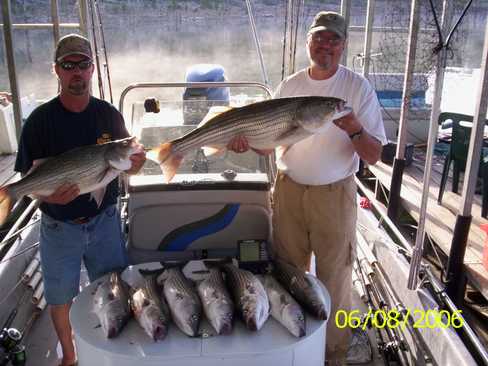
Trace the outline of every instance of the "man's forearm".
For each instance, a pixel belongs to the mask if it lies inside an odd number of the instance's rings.
[[[351,141],[354,147],[360,158],[370,164],[374,164],[380,159],[382,150],[382,146],[380,141],[365,131],[364,129],[359,138],[356,138]]]

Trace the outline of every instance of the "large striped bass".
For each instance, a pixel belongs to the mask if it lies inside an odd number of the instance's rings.
[[[198,295],[192,282],[183,274],[182,269],[176,265],[174,267],[166,268],[160,277],[158,277],[158,281],[164,281],[164,294],[168,304],[171,314],[173,320],[182,332],[192,337],[197,336],[202,313],[202,306]]]
[[[227,334],[231,333],[233,324],[234,305],[228,292],[225,285],[220,268],[209,268],[210,274],[208,277],[198,284],[197,290],[201,300],[205,314],[210,323],[218,334]]]
[[[124,170],[128,170],[131,166],[130,155],[143,152],[143,148],[134,141],[134,137],[127,138],[102,144],[85,146],[73,149],[56,156],[48,158],[33,167],[29,173],[18,181],[0,188],[0,225],[4,223],[13,205],[14,201],[26,195],[43,196],[49,196],[63,184],[77,184],[82,195],[91,192],[92,198],[100,205],[104,197],[106,186]]]
[[[281,283],[300,304],[317,318],[321,320],[326,320],[328,315],[330,300],[328,293],[321,281],[317,277],[281,260],[276,259],[274,269],[276,277]]]
[[[129,287],[117,272],[112,272],[101,282],[97,286],[93,299],[94,307],[94,311],[100,321],[102,330],[104,334],[107,338],[114,338],[119,334],[132,315],[129,303]]]
[[[290,294],[280,285],[276,279],[269,274],[263,276],[263,283],[267,293],[270,303],[272,317],[275,319],[285,327],[296,337],[301,337],[306,334],[305,317],[303,312],[300,306]]]
[[[170,320],[170,312],[163,293],[163,288],[157,282],[157,276],[162,272],[157,270],[156,271],[140,270],[139,271],[143,277],[143,282],[141,286],[131,291],[131,306],[135,318],[139,324],[154,341],[162,340],[167,336]]]
[[[224,265],[223,269],[226,275],[226,281],[233,295],[235,305],[237,310],[248,329],[252,331],[256,331],[260,330],[268,318],[270,311],[269,300],[265,288],[256,276],[249,271],[238,268],[229,263]]]
[[[189,152],[203,146],[207,155],[225,148],[231,139],[237,136],[242,136],[246,138],[251,148],[262,150],[273,149],[278,146],[289,146],[316,133],[322,132],[329,123],[349,113],[351,109],[345,106],[346,102],[341,99],[331,97],[309,96],[282,98],[263,101],[236,108],[229,109],[208,119],[195,129],[181,137],[162,144],[148,153],[147,157],[159,163],[167,183],[173,178],[184,156]]]

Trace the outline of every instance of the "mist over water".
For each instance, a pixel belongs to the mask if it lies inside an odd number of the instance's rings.
[[[210,2],[174,1],[149,2],[144,0],[115,2],[106,0],[101,3],[104,29],[114,100],[117,106],[121,91],[132,82],[183,82],[188,67],[197,63],[218,63],[225,68],[227,81],[264,81],[249,24],[245,2],[228,0]],[[18,30],[14,31],[15,56],[17,65],[18,82],[21,95],[35,94],[36,99],[47,99],[57,94],[57,82],[52,70],[52,60],[54,49],[51,30]],[[285,1],[253,1],[257,30],[271,87],[275,88],[281,80]],[[480,26],[486,18],[486,8],[470,12],[453,44],[453,56],[449,61],[450,66],[480,67],[483,32]],[[408,34],[397,35],[387,29],[373,34],[372,52],[382,53],[374,59],[372,72],[396,72],[401,74],[404,70]],[[299,25],[296,58],[296,70],[306,66],[305,37],[307,28],[316,12],[320,10],[339,10],[339,0],[327,5],[319,1],[306,1],[302,19]],[[387,27],[408,26],[409,11],[403,6],[392,6],[403,2],[380,0],[376,4],[375,24]],[[12,1],[25,7],[14,6],[13,22],[49,22],[49,5],[47,1],[19,1]],[[349,51],[348,66],[360,71],[362,66],[355,56],[362,52],[364,37],[362,32],[351,31],[349,35]],[[78,22],[76,0],[61,2],[60,19],[64,22]],[[181,98],[182,90],[150,90],[142,92],[131,92],[131,99],[141,99],[148,94],[169,98]],[[352,0],[351,25],[363,25],[365,20],[366,2]],[[7,67],[2,47],[0,63],[0,90],[10,90]],[[417,54],[429,53],[435,37],[422,35]],[[432,20],[427,9],[423,9],[421,28],[432,28]],[[428,72],[431,63],[416,65],[416,72]],[[94,95],[98,95],[98,81],[94,77],[93,84]],[[400,78],[392,88],[401,88],[402,82]],[[63,34],[71,32],[64,29]],[[4,35],[0,33],[1,43]]]

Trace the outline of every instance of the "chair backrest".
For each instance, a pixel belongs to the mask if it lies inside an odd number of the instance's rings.
[[[461,163],[461,167],[463,171],[467,158],[468,152],[471,133],[471,125],[473,121],[473,116],[456,113],[444,112],[439,115],[438,123],[441,124],[448,120],[452,121],[452,132],[450,152],[451,158]],[[467,122],[467,125],[463,125],[463,122]]]

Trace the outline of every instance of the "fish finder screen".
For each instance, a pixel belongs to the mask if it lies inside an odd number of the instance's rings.
[[[250,262],[257,261],[261,260],[260,251],[261,253],[260,243],[257,241],[244,241],[239,243],[239,260],[242,262]]]

